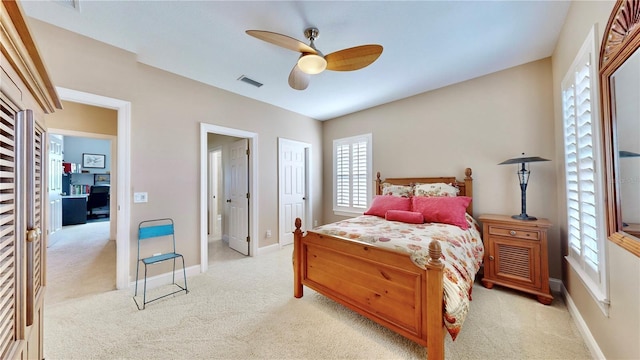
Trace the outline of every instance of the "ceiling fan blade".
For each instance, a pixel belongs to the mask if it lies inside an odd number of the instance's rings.
[[[316,54],[318,52],[311,47],[295,39],[288,36],[277,33],[267,31],[257,30],[247,30],[246,33],[261,40],[292,50],[297,52],[306,53]]]
[[[363,68],[371,64],[381,55],[383,48],[381,45],[363,45],[334,52],[325,56],[327,63],[327,70],[340,71],[351,71]]]
[[[291,88],[298,90],[304,90],[308,87],[310,79],[310,75],[304,72],[299,68],[297,64],[293,68],[288,78],[288,82]]]

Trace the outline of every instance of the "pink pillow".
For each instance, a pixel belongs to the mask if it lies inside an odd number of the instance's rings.
[[[364,214],[367,215],[373,215],[381,217],[385,217],[388,210],[402,210],[409,211],[411,208],[411,202],[410,198],[401,197],[389,195],[378,195],[374,197],[374,198],[370,207]]]
[[[412,210],[423,214],[425,222],[434,222],[455,225],[465,230],[470,227],[466,219],[466,209],[471,201],[471,197],[461,196],[455,197],[412,197]]]
[[[424,218],[422,213],[418,212],[399,210],[388,210],[385,215],[385,219],[389,221],[398,221],[408,223],[416,224],[420,224],[424,223]]]

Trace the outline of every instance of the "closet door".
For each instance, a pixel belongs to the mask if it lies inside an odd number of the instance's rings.
[[[15,151],[16,139],[16,126],[15,118],[17,111],[0,93],[0,315],[0,358],[15,358],[20,352],[19,341],[23,334],[21,330],[25,325],[20,315],[22,311],[20,287],[20,270],[21,266],[17,234],[17,226],[16,207],[18,200],[16,185],[16,155]]]
[[[20,358],[43,359],[43,308],[45,269],[45,249],[44,245],[42,204],[44,199],[43,152],[44,129],[37,124],[30,110],[19,111],[0,94],[0,300],[0,358]]]
[[[25,227],[25,231],[18,231],[22,236],[25,249],[26,271],[26,292],[25,297],[27,334],[26,334],[28,357],[32,358],[43,359],[43,318],[45,259],[44,228],[42,205],[44,201],[44,178],[43,174],[44,154],[44,129],[37,123],[31,110],[19,111],[16,118],[19,137],[16,148],[19,154],[17,171],[19,187],[17,193],[24,199],[23,206],[18,211],[18,216],[22,217],[18,224]]]

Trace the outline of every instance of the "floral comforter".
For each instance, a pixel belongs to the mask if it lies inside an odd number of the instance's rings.
[[[409,254],[415,265],[424,269],[428,258],[428,244],[433,239],[439,240],[442,250],[442,260],[444,264],[444,323],[453,340],[457,337],[469,309],[474,278],[481,265],[484,254],[484,249],[478,224],[471,216],[467,214],[467,220],[471,226],[466,231],[454,225],[435,223],[413,224],[386,220],[377,216],[365,215],[346,220],[317,227],[310,231],[369,243],[384,248]]]

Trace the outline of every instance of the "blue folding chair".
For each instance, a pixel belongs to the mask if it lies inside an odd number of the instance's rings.
[[[159,219],[143,221],[139,224],[138,231],[138,248],[135,293],[133,298],[139,310],[145,309],[147,303],[184,291],[188,294],[185,264],[183,255],[176,252],[176,245],[173,219],[168,218],[163,219]],[[169,260],[173,260],[172,285],[179,287],[175,291],[156,297],[150,300],[146,300],[147,282],[147,269],[149,265],[161,263]],[[144,266],[144,283],[142,309],[136,299],[138,289],[139,275],[139,269],[141,262]],[[176,258],[181,258],[182,262],[184,281],[184,288],[175,282]],[[150,240],[154,240],[153,246],[148,242],[144,243],[152,246],[153,251],[153,255],[149,256],[141,255],[141,242]],[[160,252],[163,247],[167,252]]]

